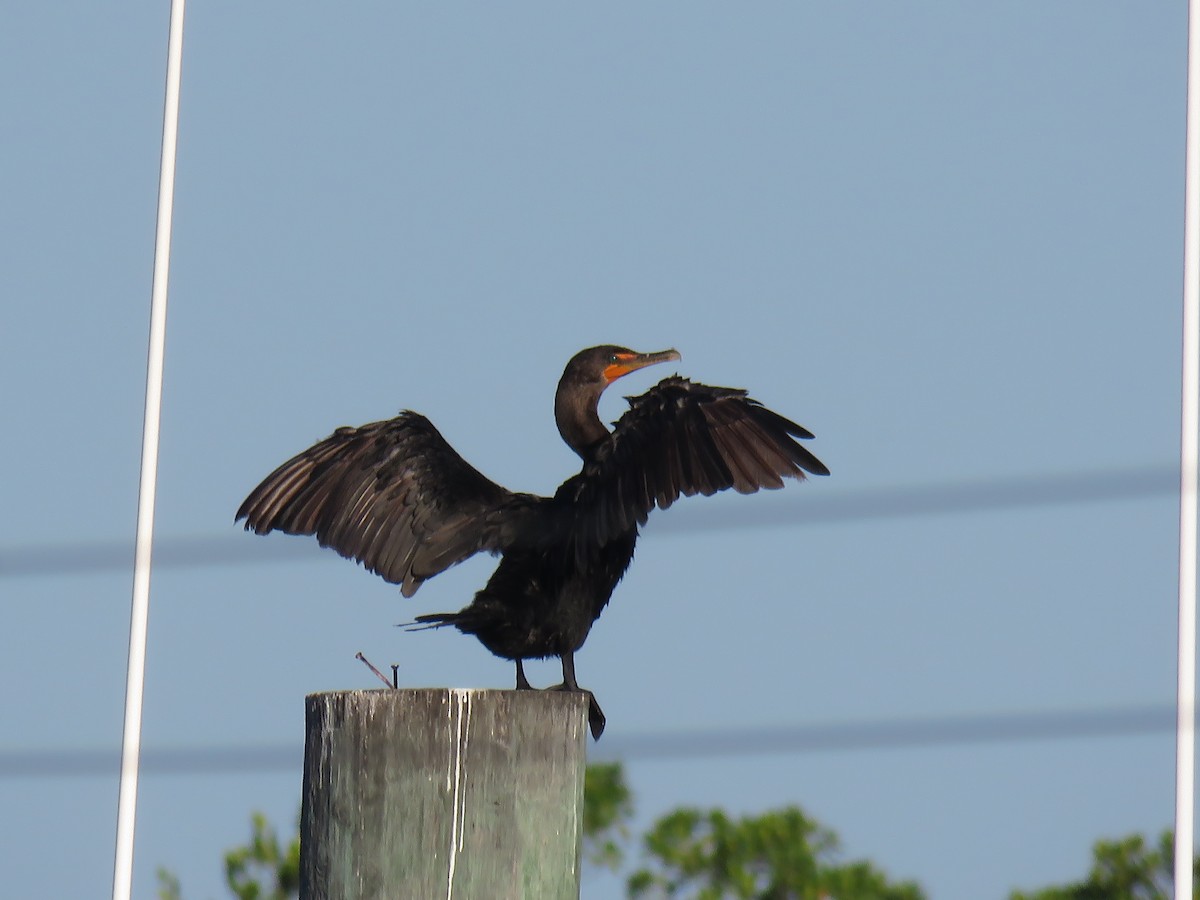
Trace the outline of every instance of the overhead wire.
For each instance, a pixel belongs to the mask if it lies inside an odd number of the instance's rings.
[[[1162,704],[1110,709],[932,717],[868,722],[800,725],[765,728],[612,735],[591,754],[597,760],[677,759],[838,750],[870,750],[1028,740],[1114,737],[1165,732],[1172,729],[1174,708]],[[1141,499],[1177,493],[1179,468],[1160,464],[1075,472],[859,490],[832,497],[808,496],[801,502],[776,502],[768,506],[737,504],[714,510],[720,501],[680,511],[655,522],[655,531],[664,534],[788,525],[799,527],[892,518],[965,514]],[[228,746],[146,749],[141,770],[152,775],[231,774],[296,770],[300,764],[300,752],[292,745]],[[159,539],[155,546],[155,566],[198,567],[320,559],[307,544],[291,541],[245,541],[234,535]],[[121,542],[93,541],[9,549],[0,554],[0,577],[26,577],[103,572],[127,566],[130,548]],[[116,757],[107,750],[0,750],[0,779],[112,775]]]
[[[1130,737],[1170,733],[1174,727],[1174,705],[1163,703],[1092,709],[931,716],[795,725],[651,732],[607,735],[589,754],[593,762],[679,760],[757,755],[892,750],[1017,742]],[[145,749],[141,768],[146,775],[173,776],[227,775],[298,771],[302,763],[302,741],[284,744],[200,746]],[[114,750],[37,749],[0,751],[0,780],[112,776],[119,760]]]
[[[1134,736],[1170,732],[1174,723],[1174,706],[1144,705],[1109,709],[933,717],[756,728],[611,735],[592,754],[593,759],[625,761],[891,749],[1026,741]],[[1141,499],[1172,495],[1178,491],[1178,466],[1142,465],[1074,473],[1059,473],[859,490],[832,497],[806,496],[801,503],[733,504],[714,510],[720,501],[681,510],[654,522],[655,532],[665,534],[749,528],[848,523],[878,519],[979,513]],[[146,775],[166,776],[299,771],[302,754],[291,743],[146,749],[141,766]],[[320,559],[305,542],[246,541],[234,535],[159,539],[155,549],[155,566],[198,567]],[[0,577],[26,577],[103,572],[127,566],[130,548],[121,542],[95,541],[16,548],[0,552]],[[116,758],[113,751],[44,749],[0,751],[0,780],[28,778],[113,775]]]
[[[1107,468],[1081,473],[1050,473],[854,490],[827,497],[813,491],[793,500],[751,504],[712,500],[703,504],[683,504],[669,515],[651,519],[656,536],[765,527],[828,525],[894,518],[957,515],[1132,500],[1177,494],[1179,487],[1179,467],[1170,465],[1144,465]],[[321,558],[310,543],[287,540],[248,541],[237,533],[227,535],[185,536],[155,540],[155,566],[181,568],[256,564]],[[0,549],[0,578],[77,575],[126,570],[133,553],[127,541],[94,540],[47,543]]]

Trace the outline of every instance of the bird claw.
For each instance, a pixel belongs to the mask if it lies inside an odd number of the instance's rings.
[[[589,704],[588,717],[590,730],[594,741],[598,741],[603,733],[606,725],[606,718],[594,697],[590,691],[588,691]]]
[[[606,718],[593,693],[589,690],[576,686],[571,686],[564,683],[560,683],[544,689],[552,691],[566,691],[586,694],[589,703],[588,712],[589,729],[595,742],[599,740],[606,727]]]

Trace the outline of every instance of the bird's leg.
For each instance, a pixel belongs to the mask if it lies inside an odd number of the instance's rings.
[[[574,691],[579,692],[583,690],[579,686],[576,679],[573,656],[573,652],[567,652],[561,655],[561,659],[563,672],[563,681],[560,687],[564,690]]]
[[[516,659],[516,690],[533,690],[532,686],[526,678],[523,668],[523,661],[520,659]]]
[[[588,696],[589,706],[588,713],[589,727],[595,741],[599,739],[605,729],[606,718],[591,691],[581,688],[576,681],[573,656],[573,652],[568,651],[561,656],[563,671],[563,684],[556,686],[557,689],[584,693]]]

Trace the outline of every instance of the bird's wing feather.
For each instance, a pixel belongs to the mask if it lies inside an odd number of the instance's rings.
[[[482,550],[499,553],[519,537],[542,498],[513,493],[487,479],[460,456],[424,416],[407,411],[395,418],[354,428],[345,427],[278,467],[248,496],[237,512],[236,520],[246,519],[245,528],[262,534],[273,530],[315,536],[320,544],[357,561],[390,582],[402,585],[403,595],[412,596],[423,581]]]
[[[631,408],[618,420],[608,440],[601,444],[579,474],[567,482],[560,491],[575,503],[577,542],[605,542],[638,524],[644,524],[653,507],[666,508],[682,495],[711,494],[731,488],[742,493],[783,487],[785,477],[803,479],[806,473],[826,475],[829,469],[796,440],[813,437],[807,429],[764,407],[743,390],[709,386],[672,375],[639,397],[627,398]]]

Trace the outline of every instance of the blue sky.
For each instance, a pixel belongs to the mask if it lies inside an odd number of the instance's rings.
[[[242,563],[160,568],[153,579],[144,740],[148,749],[300,746],[305,692],[373,686],[354,653],[399,666],[406,685],[508,687],[512,667],[458,634],[398,632],[392,624],[466,603],[492,562],[473,559],[403,600],[395,588],[301,539],[250,537],[231,524],[240,499],[276,464],[332,430],[417,408],[484,474],[514,489],[549,493],[576,465],[554,429],[551,394],[567,358],[594,343],[680,349],[682,375],[739,388],[811,429],[833,476],[772,495],[689,501],[651,518],[632,568],[577,660],[580,680],[602,698],[614,748],[630,737],[949,716],[1113,709],[1170,704],[1174,692],[1176,500],[1161,489],[1090,503],[1048,503],[938,515],[805,520],[806,504],[863,503],[902,488],[1025,482],[1173,465],[1178,446],[1185,4],[1049,3],[711,4],[344,5],[192,3],[187,23],[158,513],[162,541],[211,541]],[[132,554],[168,4],[137,2],[113,10],[82,3],[20,6],[0,17],[0,109],[6,122],[0,374],[7,386],[0,531],[0,675],[10,687],[0,752],[114,752],[120,739],[131,574],[117,565]],[[842,835],[847,857],[865,857],[943,897],[990,897],[1082,874],[1092,840],[1172,822],[1173,737],[1164,731],[1133,736],[628,761],[641,824],[683,802],[749,812],[796,802]],[[245,837],[252,808],[286,824],[298,806],[298,769],[238,774],[147,775],[141,788],[135,890],[151,897],[156,866],[175,869],[189,897],[221,897],[220,851]],[[2,857],[14,896],[98,896],[109,890],[116,776],[2,777],[0,800],[15,822]],[[630,376],[601,409],[608,418],[663,373]],[[103,572],[74,565],[98,541],[120,549]],[[584,897],[619,897],[616,879],[591,876]],[[52,559],[18,576],[5,561]],[[550,663],[530,669],[536,683],[558,680]]]

